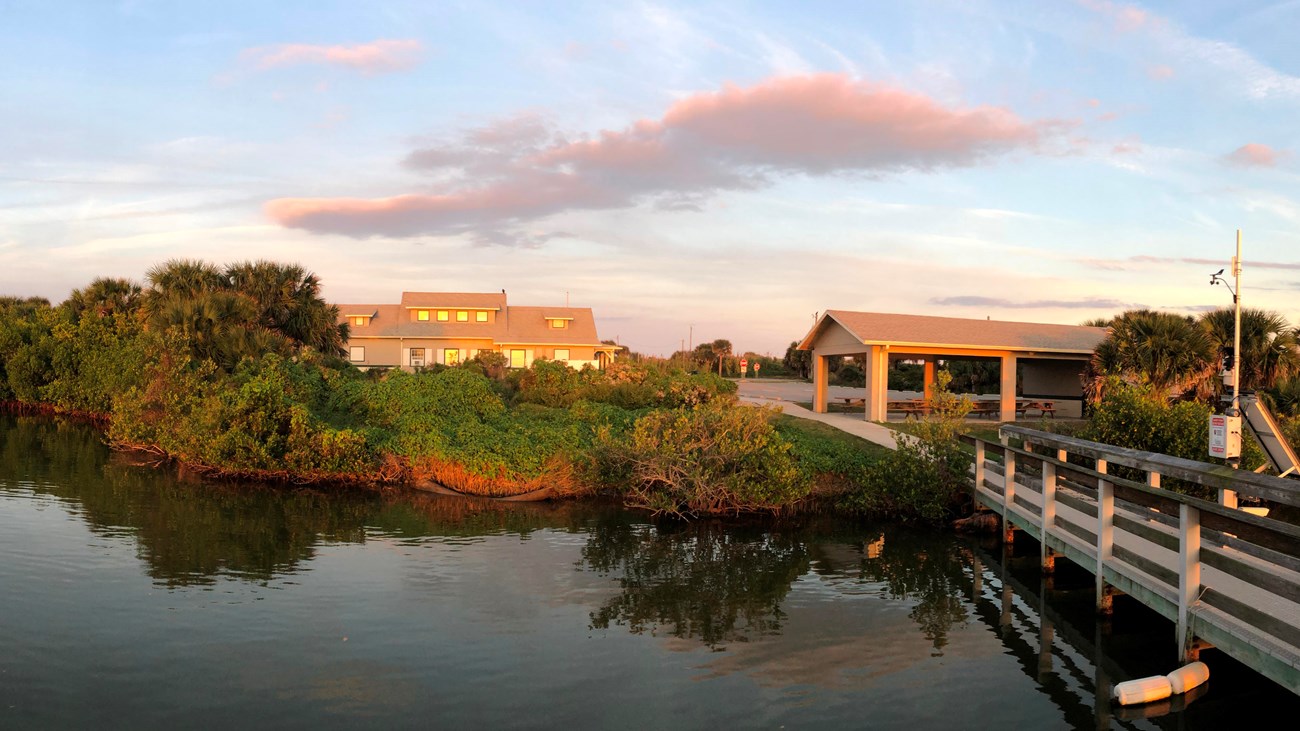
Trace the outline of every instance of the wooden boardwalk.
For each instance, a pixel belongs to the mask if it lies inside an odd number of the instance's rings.
[[[1095,574],[1097,609],[1110,610],[1110,597],[1117,591],[1127,593],[1175,623],[1179,656],[1170,663],[1194,657],[1201,647],[1212,646],[1300,695],[1300,526],[1247,513],[1235,507],[1238,494],[1300,508],[1300,482],[1156,454],[1120,448],[1010,425],[1001,427],[1002,444],[969,438],[976,451],[973,471],[976,503],[1002,515],[1008,531],[1018,528],[1041,542],[1043,568],[1049,572],[1057,555],[1070,560]],[[1162,481],[1176,480],[1220,495],[1218,503],[1160,488]]]

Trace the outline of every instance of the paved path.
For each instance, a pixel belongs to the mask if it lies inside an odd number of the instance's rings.
[[[778,406],[787,414],[823,423],[890,449],[897,447],[894,431],[882,425],[866,421],[862,414],[848,413],[817,413],[796,404],[795,401],[811,402],[813,395],[811,384],[785,380],[744,379],[739,382],[739,397],[742,402]],[[858,395],[863,390],[844,387],[832,387],[832,396],[838,396],[833,390],[841,388],[852,395]]]

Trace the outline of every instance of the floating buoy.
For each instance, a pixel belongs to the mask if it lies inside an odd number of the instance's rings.
[[[1114,696],[1117,702],[1123,706],[1142,704],[1165,699],[1171,696],[1172,690],[1172,684],[1167,676],[1153,676],[1146,678],[1132,680],[1117,684],[1114,689]]]
[[[1183,694],[1204,683],[1209,679],[1209,667],[1202,662],[1196,661],[1177,669],[1166,676],[1169,681],[1173,694]]]
[[[1182,695],[1204,684],[1209,678],[1209,667],[1202,662],[1198,661],[1188,664],[1164,676],[1155,676],[1123,682],[1116,685],[1114,689],[1114,697],[1121,706],[1138,705],[1166,699],[1173,695]]]

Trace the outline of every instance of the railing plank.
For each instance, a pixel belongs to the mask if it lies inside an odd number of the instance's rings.
[[[1180,479],[1213,488],[1235,490],[1239,493],[1294,506],[1300,506],[1300,482],[1269,475],[1264,475],[1182,458],[1101,444],[1073,437],[1052,434],[1013,425],[1006,425],[999,429],[1005,440],[1014,437],[1095,459],[1106,459],[1111,463],[1148,471],[1156,471],[1167,477]]]

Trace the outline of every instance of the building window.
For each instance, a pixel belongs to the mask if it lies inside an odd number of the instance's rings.
[[[526,368],[526,350],[518,349],[514,349],[510,351],[510,368]]]
[[[417,310],[417,321],[429,321],[429,310]]]
[[[423,367],[425,364],[425,348],[410,348],[410,365],[413,367]]]
[[[556,348],[554,352],[554,360],[559,361],[563,361],[567,362],[570,358],[570,349],[560,349]]]
[[[476,322],[483,323],[488,322],[488,311],[477,311],[476,314]]]
[[[365,317],[356,317],[352,319],[355,326],[365,326]]]
[[[550,321],[552,329],[562,329],[566,328],[567,324],[567,320],[558,319],[554,319]]]
[[[456,322],[469,322],[468,312],[466,311],[457,311],[456,316]]]
[[[437,313],[437,320],[440,322],[445,322],[449,320],[448,311],[444,310],[439,310]]]
[[[350,360],[353,362],[365,362],[365,346],[350,346]]]
[[[445,365],[452,366],[459,365],[460,361],[460,353],[459,349],[444,349],[444,355],[443,362]]]

